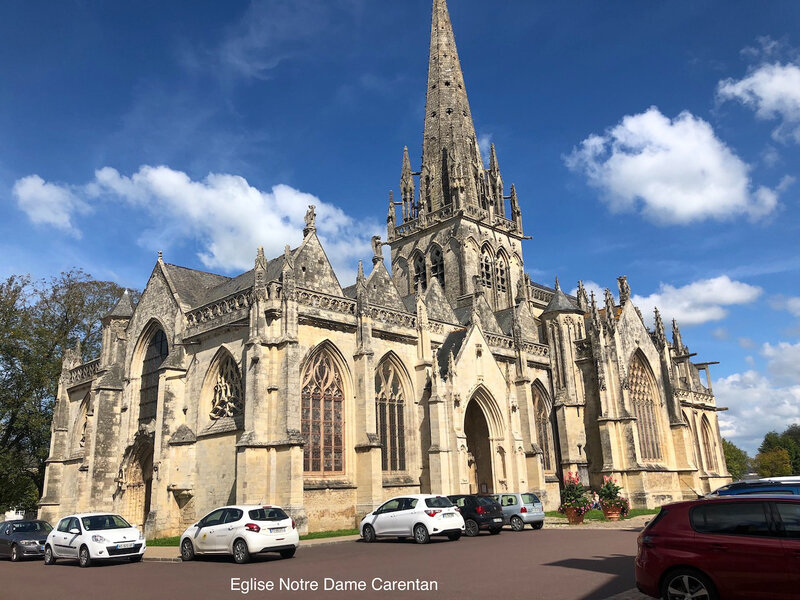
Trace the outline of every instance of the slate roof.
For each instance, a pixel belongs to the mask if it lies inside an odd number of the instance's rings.
[[[452,331],[446,338],[437,353],[437,360],[441,376],[446,377],[448,373],[449,356],[452,352],[454,359],[458,354],[466,337],[467,331],[466,327]]]
[[[205,303],[204,299],[207,291],[229,281],[229,277],[179,266],[167,263],[162,264],[179,297],[187,304],[194,307]]]
[[[133,314],[134,309],[131,296],[126,288],[116,304],[106,316],[107,317],[126,318],[130,318]]]
[[[582,314],[585,312],[578,308],[559,287],[554,292],[553,297],[542,313],[542,315],[550,313],[569,312]]]
[[[438,280],[434,278],[432,281],[425,294],[424,299],[429,318],[438,321],[448,323],[456,323],[457,321],[451,305],[445,296],[440,284]]]

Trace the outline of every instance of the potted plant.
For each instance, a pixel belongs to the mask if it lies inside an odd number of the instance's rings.
[[[566,515],[570,525],[581,524],[583,523],[585,513],[591,509],[591,501],[588,496],[586,488],[583,486],[577,473],[567,473],[564,477],[564,487],[561,494],[562,501],[558,511]]]
[[[616,479],[610,476],[604,476],[602,485],[598,494],[601,509],[606,519],[613,521],[617,521],[628,514],[630,507],[628,499],[620,496],[621,486],[618,485]]]

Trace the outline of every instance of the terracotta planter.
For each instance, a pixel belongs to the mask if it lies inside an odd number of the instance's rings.
[[[601,507],[605,518],[610,521],[619,521],[621,514],[621,507]]]
[[[584,514],[578,513],[577,509],[573,507],[566,507],[564,508],[567,519],[570,525],[578,525],[583,524],[584,520]]]

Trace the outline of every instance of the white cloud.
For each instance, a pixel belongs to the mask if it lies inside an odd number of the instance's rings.
[[[593,293],[600,309],[604,306],[605,288],[595,281],[589,280],[584,280],[583,284],[587,294],[591,298],[592,293]],[[577,286],[568,293],[573,296],[577,296]],[[614,294],[615,302],[618,302],[617,294]],[[612,294],[616,289],[616,284],[613,290],[612,288]]]
[[[131,176],[125,176],[109,166],[96,171],[94,180],[85,186],[69,190],[64,187],[45,183],[37,176],[28,177],[18,183],[33,179],[41,187],[53,190],[53,195],[66,194],[77,199],[74,206],[85,205],[83,198],[94,201],[122,202],[148,215],[153,223],[153,231],[169,232],[161,237],[177,241],[197,240],[202,249],[197,255],[206,267],[227,270],[244,270],[252,267],[256,246],[263,245],[268,258],[282,254],[285,243],[296,247],[301,241],[305,215],[308,205],[316,205],[318,234],[339,276],[344,281],[354,278],[356,259],[370,254],[369,237],[381,230],[376,223],[357,222],[337,207],[286,185],[276,185],[269,191],[262,191],[252,186],[242,177],[225,174],[209,174],[204,180],[194,181],[185,173],[162,166],[144,166]],[[67,211],[63,218],[69,224],[74,213]],[[152,231],[141,237],[152,244]]]
[[[648,324],[652,324],[654,307],[658,307],[665,322],[675,318],[682,325],[691,325],[720,320],[727,316],[726,306],[748,304],[758,298],[762,292],[761,288],[731,279],[724,275],[715,278],[699,280],[681,287],[661,283],[657,292],[646,296],[633,295],[632,300],[642,311]]]
[[[487,167],[489,161],[490,155],[490,151],[492,140],[492,133],[482,133],[478,135],[478,141],[479,149]]]
[[[761,349],[761,355],[768,359],[767,369],[778,381],[791,383],[800,384],[800,342],[793,344],[786,342],[780,342],[775,345],[764,343]]]
[[[788,297],[779,295],[770,299],[769,303],[772,308],[776,310],[783,310],[787,311],[794,316],[800,317],[800,297]]]
[[[31,175],[18,180],[14,185],[12,192],[20,209],[24,211],[33,223],[41,225],[48,225],[64,231],[77,238],[81,237],[80,231],[75,227],[72,217],[76,214],[82,214],[88,211],[88,206],[67,187],[45,182],[39,175]]]
[[[779,386],[772,382],[765,376],[753,370],[749,370],[743,373],[737,373],[713,382],[713,388],[719,406],[729,407],[729,411],[718,413],[722,436],[732,441],[754,456],[765,434],[770,430],[783,431],[789,424],[800,423],[800,385]]]
[[[769,64],[761,64],[741,80],[727,79],[719,82],[717,90],[718,97],[722,100],[736,100],[754,110],[757,118],[764,120],[778,120],[780,125],[773,131],[773,138],[780,141],[793,140],[800,144],[800,66],[790,63],[784,64],[778,62]]]
[[[756,344],[751,338],[745,337],[739,337],[737,341],[738,344],[741,348],[746,349],[754,348]]]
[[[712,337],[719,340],[727,340],[730,336],[728,330],[724,327],[716,327],[711,333]]]
[[[613,212],[630,212],[639,210],[645,218],[659,224],[684,224],[711,219],[726,219],[741,215],[757,218],[770,214],[778,204],[776,191],[763,187],[753,190],[749,175],[750,167],[716,136],[710,124],[686,110],[673,119],[664,116],[655,106],[640,114],[625,116],[620,123],[600,135],[590,135],[564,159],[567,165],[573,171],[585,174],[590,184],[602,190],[604,200]]]

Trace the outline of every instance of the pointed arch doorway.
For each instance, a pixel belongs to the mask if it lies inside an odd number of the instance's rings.
[[[468,452],[467,459],[469,470],[469,481],[470,493],[492,493],[494,489],[494,482],[492,460],[492,445],[490,439],[489,425],[485,414],[478,401],[474,397],[468,404],[465,414],[465,423],[464,428]]]
[[[120,512],[129,522],[144,531],[144,527],[150,512],[153,472],[153,460],[154,450],[152,437],[144,436],[135,443],[128,455],[123,461],[121,472],[122,504]]]

